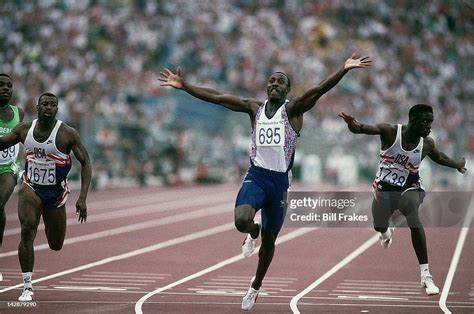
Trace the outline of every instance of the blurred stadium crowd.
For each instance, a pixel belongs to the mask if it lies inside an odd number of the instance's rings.
[[[79,130],[93,158],[96,188],[130,182],[141,184],[177,184],[191,181],[210,182],[236,179],[246,169],[250,129],[248,118],[196,100],[179,91],[160,88],[156,79],[160,69],[181,66],[186,80],[195,84],[212,87],[244,97],[266,98],[265,86],[268,75],[275,70],[285,71],[292,81],[291,97],[318,83],[341,66],[353,51],[373,57],[374,63],[371,69],[353,71],[333,90],[319,100],[318,105],[306,116],[294,176],[300,180],[305,169],[305,157],[315,154],[322,179],[342,185],[344,172],[337,156],[354,156],[355,163],[348,167],[357,169],[356,180],[371,180],[377,168],[379,144],[378,138],[352,135],[336,114],[344,110],[366,123],[406,123],[409,107],[417,103],[428,103],[434,107],[435,117],[432,134],[441,150],[454,158],[474,158],[474,84],[473,80],[474,40],[474,10],[469,1],[411,1],[389,0],[385,1],[211,0],[195,1],[179,0],[153,1],[57,0],[15,1],[5,0],[0,3],[0,55],[1,71],[12,75],[14,83],[14,102],[26,110],[26,120],[34,119],[36,99],[43,91],[51,91],[60,97],[60,118]],[[437,167],[434,186],[455,185],[455,171]]]

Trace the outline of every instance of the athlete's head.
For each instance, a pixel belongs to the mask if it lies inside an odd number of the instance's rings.
[[[434,119],[433,110],[431,106],[424,104],[417,104],[410,108],[409,113],[409,123],[418,134],[422,137],[427,137],[431,130],[431,125]]]
[[[0,73],[0,107],[8,105],[11,99],[13,90],[13,84],[10,76],[4,73]]]
[[[284,72],[277,71],[272,74],[269,79],[267,85],[267,93],[269,101],[283,101],[286,99],[286,95],[290,92],[291,88],[291,83],[289,78]]]
[[[57,96],[51,93],[47,92],[40,95],[38,99],[37,109],[38,113],[38,118],[44,120],[54,120],[56,115],[58,111],[58,100]]]

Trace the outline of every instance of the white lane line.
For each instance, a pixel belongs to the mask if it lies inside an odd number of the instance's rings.
[[[439,306],[441,310],[445,313],[452,313],[448,308],[446,304],[447,299],[457,267],[467,236],[472,221],[472,217],[474,210],[474,197],[471,202],[471,206],[466,214],[456,246],[451,262],[445,281],[441,294],[439,301]]]
[[[157,289],[145,295],[139,299],[135,305],[135,313],[143,313],[142,308],[144,302],[151,297],[164,291],[172,288],[204,275],[211,272],[238,261],[244,258],[241,253],[211,266],[165,286]],[[317,229],[318,228],[301,228],[286,234],[277,239],[276,244],[277,245],[288,241]],[[258,251],[260,247],[256,247],[256,251]]]
[[[65,240],[63,246],[103,238],[135,231],[142,230],[175,223],[224,213],[233,210],[233,203],[229,203],[225,205],[219,205],[189,212],[182,213],[175,215],[133,224],[111,229],[85,235],[70,238]],[[0,253],[0,258],[8,257],[17,255],[17,250]],[[41,251],[49,248],[49,244],[45,243],[34,247],[35,252]]]
[[[36,283],[41,282],[59,277],[84,270],[99,266],[113,262],[126,259],[151,252],[168,247],[187,242],[213,235],[234,229],[235,227],[233,222],[231,223],[223,224],[216,227],[200,231],[162,242],[126,253],[106,258],[87,264],[63,271],[46,276],[32,281],[32,283]],[[20,284],[12,286],[0,290],[0,294],[23,286],[23,284]]]
[[[369,248],[378,241],[378,233],[377,233],[365,242],[350,254],[333,267],[327,272],[320,277],[298,294],[291,299],[290,303],[290,307],[293,313],[300,313],[297,306],[298,301],[305,295],[315,288],[323,282],[333,275]]]
[[[235,191],[235,187],[224,187],[216,192],[215,188],[206,188],[193,187],[186,189],[166,189],[153,191],[143,194],[134,195],[135,206],[156,205],[162,203],[172,202],[178,200],[190,199],[199,200],[198,196],[202,196],[205,192],[212,192],[213,197],[221,195],[234,195]],[[88,202],[88,207],[91,214],[97,210],[104,209],[109,210],[111,213],[119,208],[124,208],[126,204],[130,204],[130,195],[123,197],[127,190],[125,190],[119,196],[107,193],[107,199],[103,200],[93,200]],[[7,221],[12,220],[18,220],[18,213],[13,213],[6,216]],[[68,202],[67,206],[74,206],[72,202]],[[99,192],[96,193],[104,197],[103,193]],[[231,194],[225,194],[227,193],[233,193]]]
[[[128,205],[119,209],[114,209],[110,211],[96,214],[89,213],[88,220],[90,223],[94,223],[102,221],[109,221],[113,219],[118,219],[128,217],[135,217],[138,215],[143,215],[153,213],[159,213],[173,210],[178,211],[181,209],[191,207],[217,205],[232,202],[231,198],[223,194],[212,199],[210,203],[208,199],[192,197],[181,198],[177,200],[165,201],[157,201],[152,204],[141,205],[137,204]],[[19,227],[5,230],[4,236],[11,236],[21,233],[21,228]],[[81,224],[78,221],[77,217],[67,219],[67,223],[68,227]],[[44,224],[40,224],[37,231],[45,229]]]

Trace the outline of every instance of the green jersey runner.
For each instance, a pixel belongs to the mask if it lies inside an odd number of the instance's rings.
[[[18,177],[20,170],[20,165],[17,159],[19,151],[19,143],[9,148],[0,151],[0,174],[7,173],[12,173]],[[19,111],[17,107],[13,105],[9,105],[9,106],[13,112],[13,118],[9,121],[4,121],[0,118],[0,137],[1,137],[11,132],[16,125],[20,123],[20,116]]]

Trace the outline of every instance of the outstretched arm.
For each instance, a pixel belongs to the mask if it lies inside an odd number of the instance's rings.
[[[83,144],[77,131],[71,128],[72,150],[76,158],[81,164],[81,188],[79,197],[76,203],[76,214],[79,215],[78,219],[81,223],[87,221],[87,209],[86,200],[91,180],[92,173],[89,155]]]
[[[368,124],[363,124],[358,121],[353,117],[344,113],[344,111],[337,115],[342,118],[347,123],[349,130],[353,133],[357,134],[380,135],[383,133],[385,128],[389,126],[388,124],[378,124],[374,125]]]
[[[459,172],[464,174],[467,170],[465,167],[466,163],[465,158],[463,157],[458,161],[452,159],[442,152],[437,149],[432,138],[428,137],[426,139],[427,144],[431,147],[431,149],[427,155],[431,158],[430,159],[434,161],[434,162],[444,166],[450,167],[458,170]]]
[[[0,151],[10,147],[17,144],[17,143],[21,142],[21,132],[25,129],[25,125],[23,123],[19,123],[10,133],[8,133],[2,137],[0,137]]]
[[[195,97],[204,101],[216,104],[221,105],[231,110],[239,112],[254,113],[258,107],[258,103],[256,101],[244,100],[236,96],[222,93],[216,90],[209,88],[195,86],[190,84],[185,81],[181,73],[181,68],[178,67],[176,74],[168,69],[164,69],[164,71],[160,72],[160,77],[157,79],[162,82],[160,86],[170,86],[174,88],[183,90]]]
[[[354,53],[350,58],[346,60],[344,66],[339,70],[331,75],[325,80],[318,85],[312,88],[307,91],[301,96],[295,99],[293,106],[289,109],[292,114],[302,114],[307,111],[313,108],[319,98],[335,86],[342,78],[346,74],[352,69],[359,68],[364,68],[370,66],[372,61],[371,61],[370,57],[366,56],[357,59]]]

